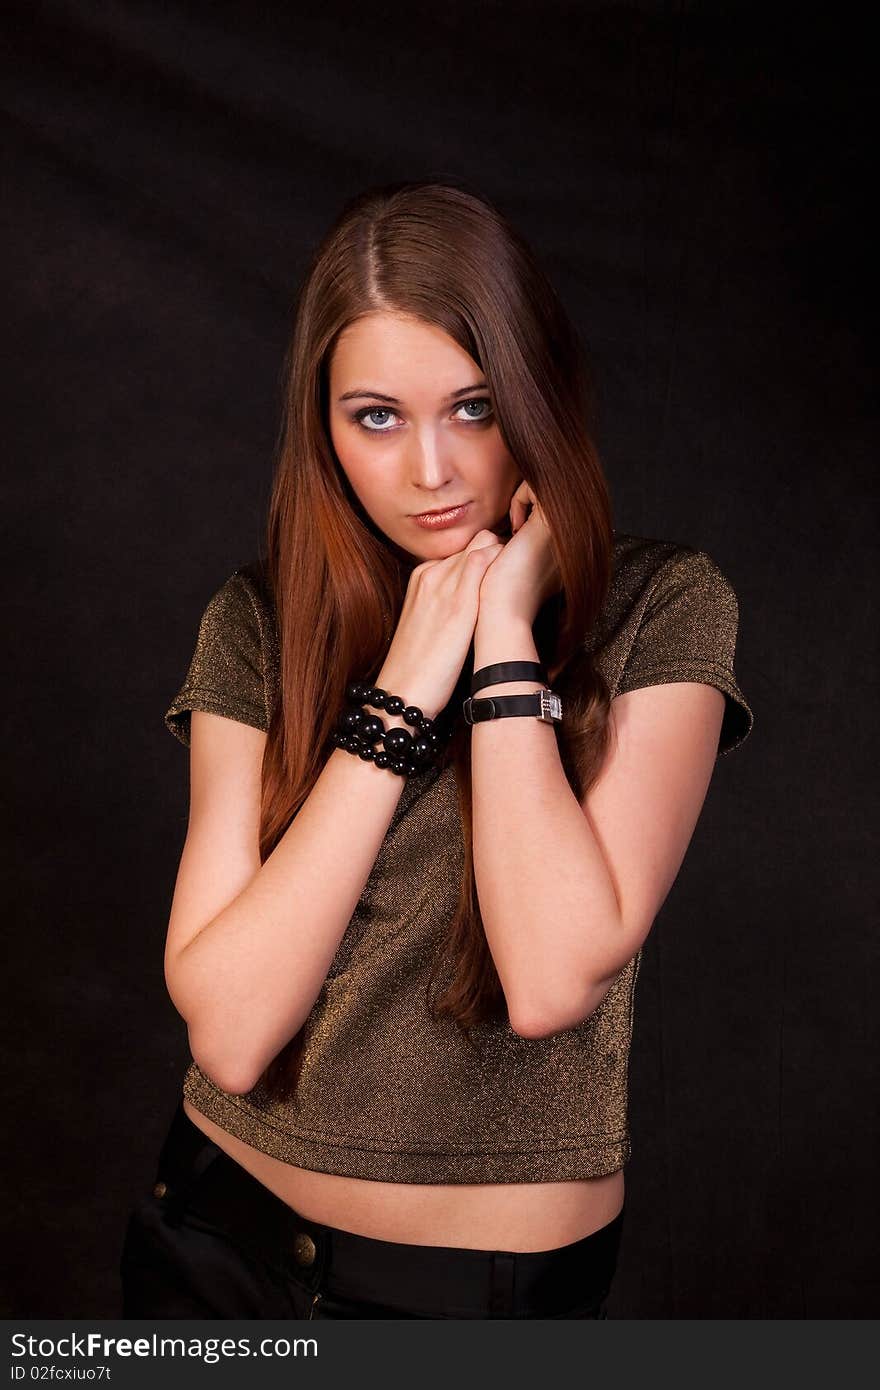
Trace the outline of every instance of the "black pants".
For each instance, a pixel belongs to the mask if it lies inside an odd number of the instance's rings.
[[[124,1317],[262,1319],[381,1318],[606,1318],[605,1301],[615,1270],[625,1211],[588,1237],[555,1249],[526,1253],[386,1242],[306,1220],[209,1140],[188,1117],[180,1103],[160,1154],[156,1185],[130,1212],[120,1263]]]

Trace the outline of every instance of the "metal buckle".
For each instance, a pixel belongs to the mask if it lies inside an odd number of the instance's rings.
[[[539,693],[540,707],[536,717],[543,722],[553,722],[560,721],[562,717],[561,697],[556,693],[548,689],[542,689]]]
[[[494,701],[489,697],[479,701],[480,708],[476,713],[473,709],[474,697],[468,696],[463,703],[463,711],[465,720],[470,726],[477,722],[482,722],[495,717],[495,708]]]

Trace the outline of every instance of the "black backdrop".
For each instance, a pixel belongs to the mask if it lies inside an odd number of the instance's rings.
[[[621,529],[705,547],[733,581],[741,603],[738,675],[757,717],[751,740],[719,765],[684,868],[648,940],[638,991],[630,1081],[634,1154],[627,1171],[628,1222],[610,1313],[635,1318],[863,1317],[877,1314],[877,952],[867,851],[875,804],[874,505],[868,441],[864,232],[866,46],[837,8],[821,33],[795,8],[678,4],[479,3],[269,6],[59,2],[4,6],[4,428],[9,481],[5,553],[10,667],[6,726],[9,883],[5,1109],[6,1316],[117,1316],[117,1255],[127,1207],[147,1186],[188,1058],[185,1029],[163,990],[162,946],[186,814],[186,755],[162,727],[162,713],[186,668],[203,602],[258,543],[278,418],[278,380],[296,283],[311,247],[345,198],[367,183],[457,173],[480,185],[533,241],[591,346],[602,393],[601,441]]]

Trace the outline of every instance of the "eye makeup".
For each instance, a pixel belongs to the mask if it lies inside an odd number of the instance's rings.
[[[365,406],[353,413],[351,419],[366,432],[375,434],[390,433],[390,429],[382,427],[372,427],[364,423],[368,416],[378,413],[389,416],[397,414],[390,407],[382,405]],[[494,413],[491,409],[491,403],[488,397],[474,397],[457,403],[456,412],[468,406],[479,405],[485,405],[490,408],[487,413],[478,417],[472,417],[458,421],[470,425],[483,425],[494,418]]]

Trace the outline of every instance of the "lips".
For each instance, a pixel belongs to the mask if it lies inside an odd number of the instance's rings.
[[[465,502],[431,510],[427,512],[413,514],[416,518],[431,517],[438,517],[459,510],[468,504]]]
[[[420,514],[414,514],[411,519],[421,527],[427,529],[441,529],[456,525],[466,516],[470,502],[465,502],[454,507]]]

